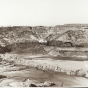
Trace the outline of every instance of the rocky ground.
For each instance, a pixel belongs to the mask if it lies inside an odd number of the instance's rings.
[[[65,25],[58,25],[53,27],[39,26],[32,27],[26,26],[3,27],[0,27],[0,53],[3,53],[1,54],[0,55],[0,87],[8,87],[6,86],[13,87],[29,87],[27,86],[33,87],[40,86],[45,87],[45,86],[49,87],[53,86],[58,87],[69,87],[67,86],[74,87],[88,87],[88,29],[88,24],[67,24]]]
[[[1,54],[0,70],[0,87],[18,87],[26,87],[30,86],[35,87],[35,86],[42,87],[40,86],[45,87],[45,86],[48,87],[52,86],[59,87],[85,87],[83,86],[88,87],[88,62],[87,60],[83,61],[65,60],[59,60],[59,58],[56,60],[47,56],[41,55],[37,55],[21,54],[10,54],[6,53],[8,54]]]

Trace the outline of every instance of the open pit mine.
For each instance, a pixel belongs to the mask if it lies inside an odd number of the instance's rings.
[[[0,27],[0,87],[88,87],[88,24],[64,24],[66,25],[47,26],[16,26],[4,27]]]

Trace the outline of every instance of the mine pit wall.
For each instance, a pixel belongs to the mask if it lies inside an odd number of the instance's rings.
[[[70,48],[64,47],[66,48],[56,47],[50,46],[48,47],[44,47],[45,51],[49,53],[47,54],[51,56],[54,57],[52,56],[57,57],[57,56],[60,57],[58,56],[63,57],[83,57],[87,59],[88,57],[88,48]]]
[[[5,60],[11,63],[12,62],[16,65],[17,64],[31,67],[35,67],[36,69],[40,69],[44,71],[48,70],[49,72],[49,70],[59,73],[63,73],[67,75],[72,75],[84,77],[88,78],[88,70],[84,69],[84,67],[80,69],[80,67],[76,68],[74,66],[73,70],[70,66],[70,68],[66,68],[64,67],[66,66],[62,65],[63,63],[64,65],[63,61],[61,65],[60,66],[58,61],[58,64],[54,64],[56,63],[52,64],[53,62],[53,60],[26,60],[23,58],[18,58],[17,56],[13,55],[4,55],[3,57],[2,55],[3,60]]]
[[[84,57],[88,58],[88,51],[59,51],[59,55],[61,56],[68,57]]]

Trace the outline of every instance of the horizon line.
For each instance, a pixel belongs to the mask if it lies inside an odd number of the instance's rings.
[[[28,27],[26,26],[33,27],[45,27],[43,26],[48,27],[60,26],[64,26],[64,25],[68,26],[75,25],[73,26],[77,25],[81,25],[79,26],[86,25],[84,26],[88,25],[88,23],[66,23],[68,24],[64,24],[52,25],[0,25],[0,27]]]

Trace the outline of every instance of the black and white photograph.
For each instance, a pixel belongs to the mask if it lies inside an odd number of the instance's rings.
[[[0,87],[53,87],[51,88],[58,87],[88,87],[88,0],[0,0]]]

